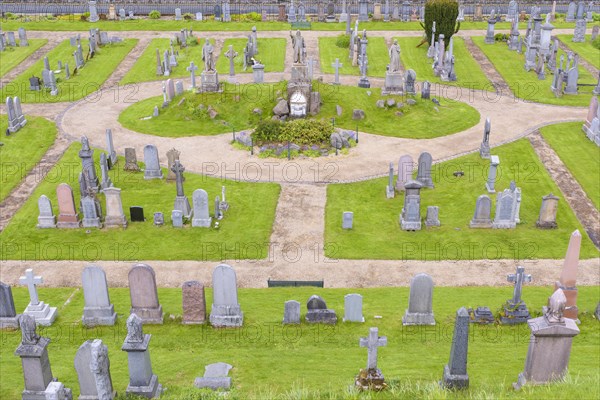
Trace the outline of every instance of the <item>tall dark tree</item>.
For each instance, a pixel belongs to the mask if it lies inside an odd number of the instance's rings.
[[[457,0],[428,0],[425,4],[425,14],[424,23],[420,23],[426,34],[427,42],[431,41],[433,22],[436,21],[436,39],[439,34],[444,34],[445,41],[445,45],[448,46],[450,38],[460,30],[460,22],[456,22],[459,12],[459,5]]]

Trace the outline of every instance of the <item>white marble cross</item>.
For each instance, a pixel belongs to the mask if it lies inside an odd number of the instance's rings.
[[[335,63],[332,63],[332,67],[335,68],[335,79],[334,84],[339,84],[339,68],[343,67],[343,63],[342,65],[339,61],[339,57],[338,59],[337,57]]]
[[[199,67],[195,66],[194,61],[190,62],[190,66],[185,69],[190,72],[191,76],[191,88],[194,89],[196,88],[196,80],[195,71],[199,69],[197,68]]]
[[[378,347],[387,345],[387,337],[378,337],[378,327],[371,327],[369,333],[369,338],[361,338],[359,343],[361,347],[367,347],[368,351],[367,369],[377,369]]]
[[[39,304],[39,302],[36,284],[40,284],[44,282],[41,276],[34,276],[32,268],[25,271],[25,276],[20,277],[19,282],[24,285],[27,285],[29,291],[30,297],[30,304],[35,305]]]

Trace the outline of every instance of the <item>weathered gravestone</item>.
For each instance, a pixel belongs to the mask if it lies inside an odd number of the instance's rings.
[[[129,395],[135,395],[147,398],[155,398],[160,396],[163,390],[162,385],[158,383],[158,378],[153,372],[148,348],[151,335],[143,333],[142,319],[135,314],[131,314],[127,320],[127,335],[122,346],[122,351],[127,352],[129,373],[129,383],[126,392]]]
[[[427,152],[424,152],[420,154],[418,161],[418,167],[417,176],[416,180],[421,183],[422,186],[425,187],[433,188],[434,186],[431,176],[432,158],[431,154]]]
[[[558,208],[558,204],[559,198],[550,193],[549,195],[542,197],[542,202],[539,214],[539,218],[536,222],[536,227],[543,229],[553,229],[557,228],[556,217]]]
[[[334,310],[328,309],[326,303],[320,296],[314,295],[309,298],[307,302],[307,313],[305,317],[306,322],[311,323],[318,323],[337,324],[337,316]]]
[[[85,341],[79,348],[75,356],[74,365],[77,373],[80,389],[80,394],[79,399],[100,400],[111,400],[115,398],[116,392],[113,387],[110,371],[110,362],[108,356],[108,347],[99,339]]]
[[[153,269],[148,265],[144,264],[135,264],[129,272],[128,276],[131,304],[131,308],[130,313],[136,315],[146,324],[163,324],[163,313],[162,306],[159,302],[156,284],[155,273]]]
[[[192,198],[193,202],[193,212],[192,227],[210,227],[212,223],[212,219],[209,213],[208,199],[208,195],[206,191],[202,189],[198,189],[193,192]]]
[[[10,328],[14,329],[18,328],[19,324],[15,308],[12,292],[11,286],[0,281],[0,329]]]
[[[162,169],[160,168],[158,152],[156,146],[152,145],[146,145],[144,148],[144,160],[145,166],[144,175],[144,179],[148,180],[153,179],[163,179]]]
[[[525,269],[521,266],[516,267],[516,273],[507,275],[507,281],[513,283],[514,283],[513,297],[506,302],[503,307],[504,311],[501,317],[501,323],[510,325],[524,323],[530,318],[530,315],[525,302],[521,299],[523,283],[530,282],[532,281],[532,275],[524,273]]]
[[[82,227],[92,227],[101,228],[102,226],[98,212],[97,206],[96,202],[94,198],[90,196],[85,196],[81,201],[81,207],[83,216],[82,223]]]
[[[184,224],[183,221],[183,212],[180,210],[172,210],[171,217],[173,227],[180,228],[182,228]]]
[[[53,323],[57,316],[57,307],[51,307],[44,302],[39,300],[37,289],[37,285],[43,283],[43,280],[41,276],[35,276],[32,269],[27,269],[24,276],[19,277],[19,283],[27,286],[30,298],[30,301],[23,314],[33,317],[38,325],[49,326]]]
[[[22,47],[29,46],[29,43],[27,38],[27,34],[25,29],[21,27],[21,28],[18,29],[19,43],[20,46]]]
[[[456,313],[456,317],[449,361],[444,367],[443,378],[440,383],[444,388],[451,389],[464,389],[468,388],[469,382],[469,377],[467,373],[468,342],[469,340],[469,324],[470,319],[469,314],[465,308],[461,307]]]
[[[434,315],[432,310],[433,280],[429,275],[422,273],[415,275],[411,280],[410,285],[409,305],[402,319],[403,325],[435,325]]]
[[[353,212],[343,212],[342,227],[342,229],[352,229],[353,227]]]
[[[121,196],[121,189],[112,187],[110,187],[103,190],[105,196],[106,202],[106,209],[105,226],[108,228],[117,227],[121,227],[126,228],[127,224],[127,221],[123,211]]]
[[[46,195],[41,195],[38,201],[38,206],[39,212],[37,228],[56,228],[56,218],[53,212],[52,205],[50,200]]]
[[[81,160],[82,164],[82,169],[83,175],[86,180],[86,186],[92,188],[96,192],[100,189],[100,182],[97,176],[94,163],[93,156],[94,151],[90,147],[88,138],[85,136],[81,136],[81,149],[78,154]]]
[[[396,184],[396,191],[400,192],[405,190],[405,186],[408,181],[412,180],[412,177],[414,165],[412,157],[409,155],[404,155],[400,157],[398,164],[398,174]]]
[[[300,303],[294,300],[290,300],[285,302],[284,309],[284,313],[283,324],[300,324]]]
[[[349,294],[344,296],[344,312],[345,314],[343,320],[345,322],[361,322],[361,323],[365,321],[362,311],[362,306],[363,302],[362,295],[358,294]]]
[[[492,228],[491,213],[491,200],[489,196],[485,195],[482,195],[477,198],[475,213],[473,218],[470,223],[470,228]]]
[[[183,311],[182,324],[203,324],[206,320],[206,306],[204,285],[197,281],[186,281],[182,286],[182,297]]]
[[[385,389],[387,386],[382,373],[377,364],[378,358],[378,347],[385,346],[387,345],[387,337],[380,337],[378,334],[378,328],[372,327],[369,331],[369,336],[365,338],[360,338],[359,343],[360,347],[366,347],[368,351],[367,365],[365,369],[361,369],[360,373],[355,379],[355,386],[361,390],[375,390],[377,391]]]
[[[164,214],[161,212],[155,212],[154,214],[153,221],[155,226],[160,226],[164,225]]]
[[[139,172],[140,170],[139,165],[138,167],[136,153],[134,148],[125,148],[125,163],[124,170],[126,171]]]
[[[95,265],[91,265],[84,268],[82,275],[82,282],[85,304],[82,319],[82,324],[87,327],[91,327],[101,325],[106,325],[111,326],[115,324],[117,316],[114,310],[114,306],[110,301],[107,282],[106,275],[103,269]]]
[[[112,130],[107,128],[105,134],[106,138],[107,146],[108,159],[110,162],[109,166],[110,166],[111,170],[113,166],[117,164],[118,160],[117,154],[114,147],[113,141]]]
[[[437,206],[428,206],[426,215],[425,222],[426,227],[439,227],[441,224],[439,218],[439,207]]]
[[[228,390],[231,386],[231,379],[228,375],[229,371],[233,368],[230,364],[220,362],[205,366],[205,372],[203,377],[197,377],[194,382],[195,387],[199,388],[222,389]]]
[[[567,300],[562,290],[558,289],[550,298],[547,313],[542,317],[531,319],[528,323],[531,333],[524,371],[519,376],[517,382],[513,384],[514,389],[519,389],[526,384],[545,384],[550,382],[562,380],[567,372],[573,338],[580,332],[574,320],[564,317],[564,311]]]
[[[491,122],[489,118],[487,118],[485,124],[484,132],[482,142],[480,148],[480,157],[484,159],[490,159],[491,155],[490,154],[490,147],[489,140],[491,128]]]
[[[110,187],[114,185],[113,184],[110,178],[109,173],[109,162],[107,158],[106,153],[102,153],[100,157],[101,180],[100,186],[102,190]]]
[[[566,303],[564,311],[564,316],[577,321],[578,315],[577,298],[578,292],[576,284],[579,259],[582,237],[579,230],[575,230],[571,235],[567,251],[566,253],[560,278],[554,285],[555,291],[561,289],[566,297]]]
[[[76,208],[72,189],[67,183],[60,183],[57,188],[57,194],[59,213],[57,223],[57,228],[79,228],[80,222]]]
[[[414,231],[421,229],[420,204],[420,197],[421,183],[418,181],[410,180],[405,185],[405,195],[404,204],[400,218],[401,230]]]
[[[505,189],[504,191],[497,194],[496,209],[494,220],[492,224],[492,228],[497,229],[514,229],[519,221],[519,212],[521,197],[521,192],[520,188],[516,188],[513,183],[511,189]]]
[[[168,174],[166,180],[169,181],[175,181],[176,179],[176,175],[175,171],[171,170],[176,160],[179,161],[180,153],[181,155],[180,151],[179,151],[174,148],[173,148],[166,152],[167,158]],[[183,180],[185,180],[184,177]]]
[[[233,268],[226,264],[220,264],[214,269],[212,278],[213,290],[213,300],[210,317],[210,322],[213,327],[238,327],[243,325],[243,313],[238,302],[237,289],[237,281],[236,274]]]

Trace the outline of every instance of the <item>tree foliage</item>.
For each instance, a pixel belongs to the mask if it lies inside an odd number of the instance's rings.
[[[431,41],[433,22],[436,21],[436,39],[439,34],[444,34],[445,41],[445,45],[448,46],[451,36],[458,32],[460,28],[460,22],[456,22],[459,11],[459,5],[457,0],[427,0],[425,7],[425,14],[424,25],[422,22],[421,25],[425,31],[427,42]]]

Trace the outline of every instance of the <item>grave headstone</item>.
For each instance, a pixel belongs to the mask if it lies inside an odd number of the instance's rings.
[[[467,389],[469,384],[469,377],[467,371],[468,343],[469,341],[469,324],[470,318],[466,309],[462,306],[457,312],[455,322],[449,362],[445,366],[441,383],[444,388],[451,389]]]
[[[110,178],[109,173],[109,163],[107,159],[106,153],[101,153],[100,159],[101,179],[101,183],[100,185],[102,189],[105,189],[109,187],[113,186],[113,184]]]
[[[494,220],[492,224],[492,228],[497,229],[514,229],[519,221],[518,219],[519,215],[520,199],[521,193],[520,188],[515,188],[513,189],[505,189],[504,191],[497,194],[496,209]]]
[[[559,198],[550,193],[549,195],[542,197],[542,202],[539,214],[539,218],[536,222],[536,227],[543,229],[553,229],[557,228],[556,218],[558,207]]]
[[[7,328],[16,329],[19,327],[19,323],[14,303],[11,286],[0,281],[0,329],[5,329]]]
[[[32,317],[38,325],[49,326],[53,323],[57,316],[57,307],[51,307],[47,304],[39,299],[37,289],[37,285],[43,283],[43,280],[41,276],[35,276],[32,269],[27,269],[24,276],[19,277],[19,283],[27,286],[30,298],[30,300],[23,314]]]
[[[355,386],[362,390],[372,390],[379,391],[385,388],[386,386],[383,375],[377,364],[378,362],[378,347],[385,346],[387,345],[387,337],[380,337],[378,334],[378,328],[372,327],[369,331],[369,336],[365,338],[360,338],[359,343],[360,347],[366,347],[368,352],[367,363],[366,368],[361,370],[359,374],[355,379]]]
[[[125,163],[124,170],[127,171],[138,172],[141,170],[140,169],[137,163],[137,159],[136,155],[135,148],[125,148]]]
[[[410,284],[409,305],[402,319],[403,325],[435,325],[434,315],[432,310],[433,282],[432,278],[428,274],[420,273],[412,278]]]
[[[59,213],[57,221],[57,228],[79,228],[80,222],[75,205],[72,188],[67,183],[60,183],[57,188],[57,197]]]
[[[160,226],[164,225],[164,214],[161,212],[155,212],[154,215],[153,221],[155,226]]]
[[[254,83],[263,83],[264,81],[264,70],[265,66],[263,64],[259,63],[255,63],[252,67],[253,71],[253,77]]]
[[[88,3],[89,7],[89,11],[90,15],[87,20],[90,22],[95,22],[99,21],[99,17],[96,6],[96,1],[89,1]]]
[[[469,313],[471,317],[470,319],[470,323],[487,324],[491,324],[495,323],[495,318],[492,312],[489,307],[478,307],[474,310],[469,308]]]
[[[204,388],[209,388],[215,390],[220,389],[229,390],[231,386],[231,377],[228,376],[229,371],[233,368],[230,364],[220,362],[205,366],[205,372],[203,377],[197,377],[194,382],[194,386],[201,389]]]
[[[239,327],[243,325],[243,313],[238,302],[237,289],[237,281],[236,274],[233,268],[226,264],[220,264],[214,269],[212,278],[213,290],[213,302],[210,315],[210,322],[213,327]]]
[[[92,227],[101,228],[100,216],[98,213],[96,202],[94,198],[90,196],[86,196],[81,199],[81,206],[83,217],[82,222],[82,226],[87,228]]]
[[[103,269],[95,265],[90,265],[85,267],[82,273],[82,282],[85,304],[82,319],[82,324],[87,327],[91,327],[101,325],[106,325],[111,326],[115,324],[117,316],[114,310],[114,306],[110,301],[108,290],[108,286],[105,273]]]
[[[489,196],[485,195],[480,195],[477,200],[474,216],[470,223],[470,228],[492,228],[491,213],[491,200]]]
[[[162,169],[160,168],[158,152],[156,146],[152,145],[146,145],[144,148],[144,161],[145,165],[144,174],[144,179],[148,180],[153,179],[163,179]]]
[[[344,296],[344,315],[343,322],[359,322],[361,323],[365,321],[362,311],[363,297],[359,294],[349,294]]]
[[[328,309],[326,303],[320,296],[314,295],[309,298],[307,302],[307,312],[305,318],[306,322],[311,323],[316,323],[337,324],[337,316],[334,310]]]
[[[182,16],[181,9],[179,8],[175,8],[175,20],[178,21],[182,20]]]
[[[420,203],[420,191],[422,187],[421,183],[414,180],[410,180],[405,185],[405,194],[404,205],[400,217],[401,230],[412,231],[421,230]]]
[[[110,162],[110,164],[111,170],[113,166],[117,164],[118,160],[117,154],[114,147],[113,141],[112,130],[107,128],[105,134],[106,138],[107,148],[108,158]]]
[[[192,227],[210,227],[212,223],[212,219],[209,213],[209,208],[208,195],[206,191],[202,189],[198,189],[193,192],[192,198],[193,204],[193,212]]]
[[[127,224],[127,221],[123,211],[121,196],[121,189],[113,187],[109,187],[101,191],[104,193],[106,201],[106,206],[105,227],[110,228],[115,227],[119,227],[126,228]]]
[[[39,212],[37,228],[56,228],[56,218],[53,212],[52,205],[50,200],[46,195],[41,195],[38,201],[38,206]]]
[[[229,1],[226,0],[223,4],[222,9],[223,12],[222,19],[223,22],[231,22],[231,14]]]
[[[564,316],[574,320],[578,320],[578,313],[577,300],[578,292],[576,283],[582,237],[579,231],[575,230],[571,235],[564,261],[560,279],[554,283],[555,291],[561,289],[566,297],[566,303],[564,311]]]
[[[79,348],[75,356],[74,365],[77,373],[80,389],[80,394],[79,399],[96,399],[111,400],[116,397],[116,391],[114,390],[110,373],[110,364],[108,354],[108,347],[99,339],[85,341]]]
[[[167,162],[168,172],[166,180],[169,181],[175,181],[176,179],[176,174],[174,170],[172,169],[174,165],[176,160],[179,161],[179,159],[181,152],[174,148],[173,148],[166,152],[167,158]],[[184,177],[183,180],[185,180]]]
[[[14,32],[9,32],[7,33],[8,39],[8,46],[12,47],[16,47],[17,43],[16,45],[15,35]]]
[[[405,74],[405,84],[404,93],[408,95],[415,95],[416,93],[415,87],[416,77],[416,73],[413,69],[408,69]]]
[[[183,311],[182,324],[203,324],[206,320],[206,306],[204,285],[197,281],[186,281],[182,286],[182,297]]]
[[[366,0],[360,0],[358,1],[359,5],[359,9],[358,22],[368,22],[369,20],[368,7],[368,1]]]
[[[489,193],[496,193],[495,186],[498,166],[500,165],[500,158],[496,155],[490,155],[490,166],[488,172],[488,176],[486,184],[486,188]]]
[[[427,209],[426,217],[425,222],[426,227],[439,227],[441,224],[439,218],[439,207],[437,206],[428,206]]]
[[[94,190],[94,192],[98,192],[100,186],[100,182],[97,176],[93,156],[94,152],[89,145],[88,137],[82,135],[81,140],[81,149],[78,154],[82,164],[82,170],[83,176],[86,181],[86,186]]]
[[[414,165],[412,157],[409,155],[404,155],[399,159],[398,168],[398,174],[396,184],[396,190],[400,192],[405,190],[405,186],[408,181],[412,180],[412,177]]]
[[[389,163],[388,176],[388,185],[386,185],[386,196],[389,200],[390,199],[395,197],[394,175],[394,167],[392,162]]]
[[[180,228],[182,228],[184,224],[183,221],[183,212],[180,210],[172,210],[171,217],[173,227]]]
[[[285,302],[284,309],[284,313],[283,324],[300,324],[300,303],[294,300],[290,300]]]
[[[142,319],[135,314],[131,314],[127,320],[127,335],[122,346],[122,351],[127,352],[128,359],[129,379],[129,383],[126,392],[129,395],[135,395],[147,398],[155,398],[160,396],[163,390],[162,385],[158,383],[158,378],[153,372],[149,352],[149,342],[152,335],[143,333]]]
[[[484,159],[490,159],[491,155],[490,154],[490,145],[489,140],[491,128],[491,122],[489,118],[486,118],[483,137],[482,142],[480,148],[480,157]]]
[[[29,46],[29,43],[27,38],[27,34],[25,29],[21,27],[21,28],[18,29],[19,42],[19,46],[23,47],[28,46]]]
[[[145,220],[143,207],[137,206],[131,206],[130,209],[130,216],[131,222],[144,222]]]
[[[353,217],[354,213],[352,212],[343,212],[342,225],[342,229],[353,229]]]
[[[507,281],[513,283],[514,283],[513,297],[506,302],[504,306],[504,315],[502,315],[500,320],[502,324],[506,324],[510,325],[524,323],[530,318],[530,315],[525,302],[522,299],[522,287],[524,283],[532,281],[532,276],[529,274],[525,274],[525,270],[523,266],[518,266],[515,274],[511,274],[507,275]]]
[[[129,272],[128,276],[129,290],[130,288],[131,308],[130,313],[136,315],[141,319],[144,324],[163,324],[163,313],[162,306],[159,302],[156,284],[155,272],[149,265],[143,264],[135,264]]]
[[[416,180],[424,187],[434,188],[434,185],[431,176],[432,160],[432,156],[428,152],[424,152],[420,154],[418,161],[418,167],[417,176]]]

